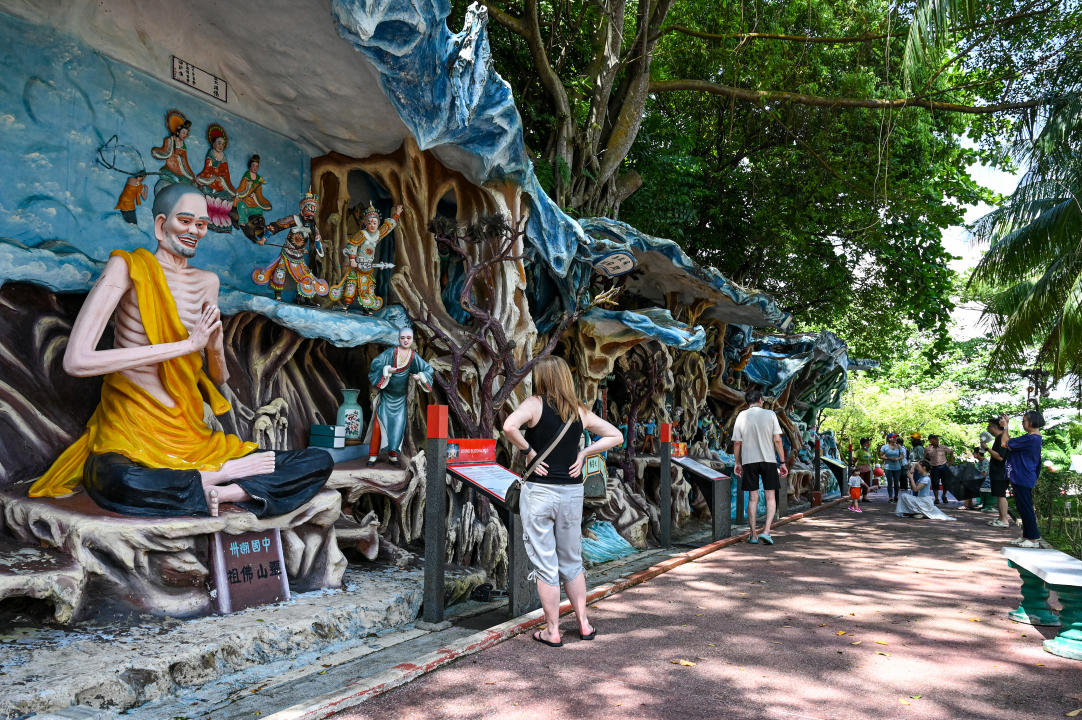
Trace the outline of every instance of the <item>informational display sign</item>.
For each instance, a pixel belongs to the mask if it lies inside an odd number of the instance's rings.
[[[826,456],[821,456],[821,461],[826,464],[835,467],[845,469],[845,464],[839,460],[834,459]]]
[[[730,477],[693,459],[685,456],[686,457],[673,457],[671,461],[708,480],[724,480]]]
[[[496,439],[457,439],[453,438],[447,441],[447,464],[495,462],[496,457]]]
[[[173,79],[211,96],[223,102],[228,102],[228,86],[226,81],[175,56],[172,56],[172,69]]]
[[[226,614],[249,607],[291,599],[279,529],[274,529],[233,535],[217,532],[213,534],[212,562],[218,609],[219,614]]]
[[[505,500],[507,490],[513,482],[519,479],[518,475],[503,467],[493,462],[484,463],[447,465],[449,471],[463,478],[478,488],[501,502]]]

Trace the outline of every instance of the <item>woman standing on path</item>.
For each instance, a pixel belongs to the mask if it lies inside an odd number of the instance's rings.
[[[899,436],[891,433],[888,437],[888,442],[880,448],[879,455],[885,472],[889,498],[889,502],[896,502],[902,486],[904,450],[899,446]]]
[[[1023,413],[1022,424],[1025,434],[1015,438],[1009,438],[1009,415],[1003,414],[999,420],[1002,427],[1002,440],[1010,452],[1006,460],[1006,473],[1022,523],[1022,536],[1011,543],[1021,547],[1036,548],[1040,547],[1040,537],[1033,502],[1033,492],[1038,478],[1043,440],[1040,429],[1046,424],[1040,411],[1030,410]]]
[[[563,646],[559,625],[560,579],[578,620],[580,638],[592,641],[597,634],[586,617],[586,581],[581,559],[581,525],[583,502],[582,467],[586,457],[621,444],[623,437],[619,430],[587,409],[577,397],[569,367],[562,358],[550,356],[540,359],[533,369],[534,395],[528,398],[508,417],[503,426],[504,433],[514,446],[527,452],[527,466],[539,455],[548,453],[521,488],[520,513],[524,530],[526,551],[534,568],[531,574],[535,579],[547,627],[532,634],[534,640],[553,647]],[[584,428],[598,438],[585,449],[578,450]],[[520,430],[526,426],[525,435]]]

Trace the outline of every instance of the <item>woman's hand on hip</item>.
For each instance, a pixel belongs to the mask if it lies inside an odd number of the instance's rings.
[[[582,451],[580,451],[577,456],[575,461],[569,468],[569,474],[571,478],[579,477],[586,457],[586,454]]]
[[[534,470],[532,474],[539,476],[546,476],[548,473],[548,466],[546,462],[542,461]],[[530,465],[537,456],[536,450],[530,449],[526,456],[526,465],[528,469]]]

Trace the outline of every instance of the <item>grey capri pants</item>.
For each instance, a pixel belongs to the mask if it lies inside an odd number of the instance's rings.
[[[529,577],[557,587],[561,579],[565,581],[573,580],[584,571],[581,555],[581,526],[583,503],[583,484],[557,485],[526,482],[522,487],[520,502],[526,552],[534,568]]]

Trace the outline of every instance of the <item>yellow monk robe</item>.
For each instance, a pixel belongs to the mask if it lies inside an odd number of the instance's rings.
[[[145,467],[217,471],[225,461],[246,456],[258,447],[255,443],[241,441],[239,437],[210,429],[203,421],[204,398],[217,416],[231,408],[203,370],[203,353],[195,352],[160,363],[159,373],[164,388],[174,400],[174,408],[167,408],[120,372],[105,375],[100,404],[88,422],[86,432],[54,462],[52,466],[29,490],[31,497],[57,497],[69,494],[82,482],[84,464],[90,454],[117,453]],[[189,335],[179,317],[162,269],[155,256],[143,248],[131,253],[117,249],[111,254],[127,261],[145,331],[151,345],[185,340]]]

